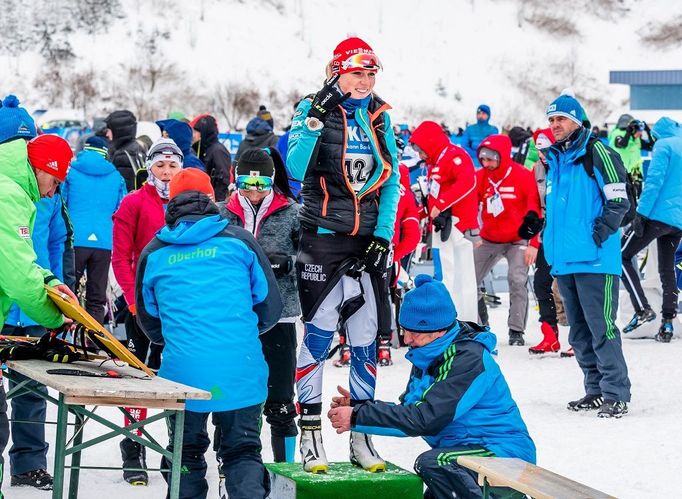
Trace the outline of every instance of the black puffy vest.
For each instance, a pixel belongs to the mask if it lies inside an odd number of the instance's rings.
[[[307,169],[301,192],[303,199],[303,205],[300,211],[300,219],[302,224],[311,228],[320,227],[340,233],[355,235],[370,235],[374,232],[378,218],[379,188],[389,175],[384,174],[359,200],[348,181],[343,163],[346,147],[346,123],[345,110],[340,106],[330,113],[313,152]],[[376,113],[386,104],[374,95],[368,107],[373,135],[370,139],[381,153],[383,164],[375,158],[375,168],[372,172],[371,177],[376,172],[376,168],[384,168],[384,164],[391,168],[392,162],[391,155],[385,140],[385,122],[383,112]]]

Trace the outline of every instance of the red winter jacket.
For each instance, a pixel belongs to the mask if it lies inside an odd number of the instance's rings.
[[[393,239],[394,249],[394,261],[398,261],[415,250],[421,238],[421,229],[419,223],[419,214],[415,198],[411,190],[409,169],[403,164],[399,164],[400,176],[400,197],[397,209],[395,227]]]
[[[508,136],[502,135],[491,135],[480,143],[477,153],[483,146],[499,153],[500,157],[500,166],[492,171],[482,168],[476,172],[478,188],[478,197],[482,205],[482,220],[481,237],[489,241],[499,243],[508,243],[520,240],[518,233],[524,217],[530,211],[535,211],[539,216],[542,212],[537,187],[533,172],[511,160],[511,142]],[[503,206],[503,211],[496,217],[488,210],[488,199],[494,196],[495,192],[499,193]],[[537,248],[539,244],[537,235],[530,241],[531,245]],[[499,183],[496,189],[493,184]]]
[[[162,200],[151,183],[146,183],[138,190],[130,193],[124,197],[119,208],[113,215],[113,231],[112,266],[117,281],[123,291],[125,299],[128,305],[133,305],[135,301],[135,290],[134,285],[137,262],[143,249],[153,238],[158,230],[165,225],[165,211],[164,206],[168,200]]]
[[[417,127],[409,139],[410,143],[415,144],[428,155],[428,177],[430,189],[428,204],[429,213],[435,205],[441,212],[451,207],[453,216],[460,220],[454,224],[460,232],[478,227],[478,203],[476,191],[476,177],[473,162],[464,149],[451,143],[441,127],[437,123],[430,121],[425,121]]]

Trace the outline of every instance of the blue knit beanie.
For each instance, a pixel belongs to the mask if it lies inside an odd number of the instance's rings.
[[[489,106],[485,104],[482,104],[478,106],[477,111],[477,112],[481,112],[481,111],[487,114],[490,119],[491,113],[491,111]]]
[[[547,118],[554,116],[563,116],[573,121],[582,126],[585,115],[584,111],[581,105],[575,97],[570,89],[565,89],[548,107],[546,113]]]
[[[401,327],[411,332],[426,333],[438,332],[449,328],[455,323],[457,316],[457,311],[448,291],[443,283],[426,274],[419,274],[414,281],[416,287],[406,294],[400,309],[399,322]]]
[[[19,106],[19,101],[17,97],[13,95],[7,95],[4,99],[0,108],[0,144],[16,139],[21,138],[31,139],[37,136],[36,127],[34,121],[25,109]]]
[[[108,150],[108,145],[107,140],[103,138],[95,135],[86,138],[83,150],[86,150],[96,152],[103,156],[105,158],[107,158]]]

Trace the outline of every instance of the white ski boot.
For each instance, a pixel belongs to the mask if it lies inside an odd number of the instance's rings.
[[[350,441],[350,460],[352,464],[362,467],[365,470],[373,473],[386,471],[386,463],[378,454],[374,448],[372,443],[371,436],[367,434],[356,432],[351,432]]]
[[[323,445],[321,431],[321,415],[316,415],[306,416],[302,415],[300,418],[301,436],[300,445],[300,450],[304,471],[316,474],[328,472],[329,466]]]

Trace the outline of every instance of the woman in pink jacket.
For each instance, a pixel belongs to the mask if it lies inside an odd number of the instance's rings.
[[[147,156],[146,165],[148,173],[148,180],[140,189],[129,194],[123,199],[119,208],[113,216],[113,232],[112,265],[117,282],[121,287],[130,313],[126,318],[125,325],[127,340],[127,348],[151,369],[156,370],[160,367],[162,346],[151,344],[136,322],[135,293],[134,285],[137,262],[142,251],[164,224],[165,209],[169,196],[169,184],[172,177],[182,169],[184,155],[174,141],[168,138],[160,138],[152,145]],[[126,437],[120,444],[124,468],[146,469],[145,447]],[[148,478],[146,471],[123,471],[124,480],[134,485],[146,485]],[[137,420],[146,419],[146,408],[125,408]],[[125,421],[126,426],[131,423],[127,417]]]

